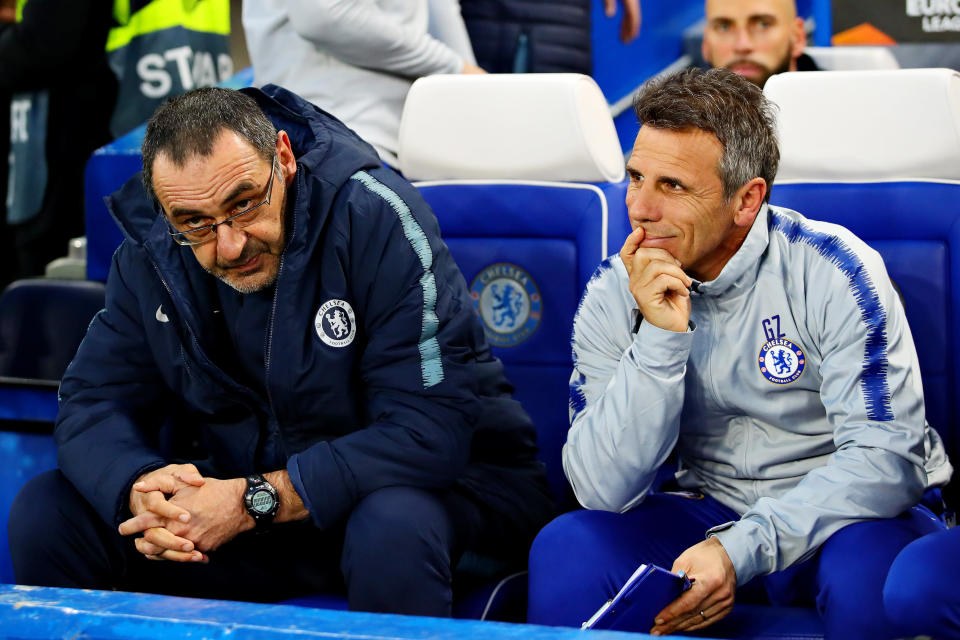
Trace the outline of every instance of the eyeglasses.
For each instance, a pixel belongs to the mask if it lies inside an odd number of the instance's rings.
[[[175,223],[169,221],[158,204],[159,213],[164,216],[170,229],[170,234],[175,242],[184,246],[195,246],[207,243],[217,238],[217,227],[224,224],[237,228],[244,228],[256,222],[264,205],[268,205],[271,201],[272,189],[279,166],[275,155],[272,162],[272,168],[269,182],[267,186],[264,199],[255,205],[233,214],[219,222],[195,227],[192,223],[206,219],[202,216],[189,216]]]

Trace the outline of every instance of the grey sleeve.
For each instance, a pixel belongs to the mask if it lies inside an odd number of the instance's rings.
[[[575,320],[573,340],[574,368],[570,383],[570,428],[562,456],[564,470],[578,500],[586,508],[623,512],[641,502],[649,490],[659,466],[665,461],[677,440],[684,395],[684,376],[693,333],[677,333],[663,330],[642,322],[635,337],[631,331],[629,309],[624,301],[616,271],[624,269],[617,260],[613,266],[591,281]]]
[[[924,466],[925,414],[920,374],[915,349],[903,310],[878,254],[864,247],[858,252],[863,266],[852,279],[827,275],[818,279],[822,288],[809,296],[808,315],[819,327],[819,347],[822,353],[820,396],[833,427],[836,450],[825,465],[812,470],[793,488],[777,498],[761,498],[738,520],[710,531],[720,539],[736,569],[738,584],[788,567],[811,556],[831,535],[845,526],[866,519],[894,517],[919,501],[927,481]]]
[[[413,78],[438,73],[458,73],[462,71],[464,59],[448,46],[414,24],[405,23],[396,16],[386,12],[375,2],[355,0],[289,0],[289,20],[298,34],[342,61],[355,66],[382,71]]]

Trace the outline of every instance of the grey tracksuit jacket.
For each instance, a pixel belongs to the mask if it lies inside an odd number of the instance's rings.
[[[563,450],[563,467],[580,502],[588,508],[623,512],[638,505],[649,491],[656,471],[677,444],[680,463],[677,479],[683,488],[700,489],[741,514],[741,519],[709,531],[719,538],[735,567],[739,585],[807,558],[835,531],[861,519],[893,517],[917,502],[926,488],[946,483],[952,471],[939,437],[926,423],[920,373],[912,337],[900,302],[878,253],[841,226],[808,220],[796,212],[764,205],[741,247],[714,281],[699,283],[692,295],[691,326],[687,333],[668,332],[642,321],[636,331],[638,312],[620,256],[606,259],[589,284],[574,322],[569,435]]]

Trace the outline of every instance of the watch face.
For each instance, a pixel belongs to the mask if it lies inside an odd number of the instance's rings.
[[[250,501],[253,510],[265,514],[270,512],[274,505],[275,501],[271,493],[265,490],[257,490],[253,495]]]

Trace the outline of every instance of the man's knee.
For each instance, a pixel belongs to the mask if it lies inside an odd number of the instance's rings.
[[[55,558],[59,552],[76,547],[77,527],[83,523],[76,521],[86,517],[83,500],[58,469],[40,474],[26,483],[13,501],[8,524],[8,534],[12,561],[17,582],[27,584],[54,584],[48,573],[51,564],[59,564]]]
[[[443,560],[449,565],[452,528],[449,517],[440,500],[431,492],[405,487],[391,487],[376,491],[360,502],[349,517],[345,534],[345,551],[356,551],[355,557],[378,563],[385,560],[408,558],[408,562],[417,562],[426,555]]]
[[[925,634],[940,637],[954,637],[960,630],[960,598],[953,583],[960,567],[960,528],[925,536],[909,544],[897,557],[890,569],[883,589],[883,603],[888,616],[900,632],[905,635]]]
[[[828,627],[828,635],[839,634],[836,636],[882,638],[896,635],[884,612],[883,595],[884,582],[895,557],[909,543],[919,537],[935,530],[941,525],[929,520],[921,513],[912,511],[896,518],[867,521],[849,525],[832,535],[822,547],[819,562],[817,603]]]
[[[14,500],[11,508],[8,525],[8,531],[11,549],[15,563],[17,557],[27,557],[32,551],[49,543],[52,537],[56,537],[64,533],[62,527],[56,526],[55,515],[61,511],[56,507],[65,492],[64,484],[72,491],[73,489],[58,470],[53,470],[41,474],[31,479],[23,486]]]
[[[341,566],[347,585],[351,608],[373,611],[442,616],[450,615],[452,604],[452,550],[455,545],[453,524],[441,500],[432,492],[406,487],[391,487],[376,491],[360,502],[351,514],[346,525]]]
[[[578,626],[592,614],[618,587],[619,575],[624,573],[628,576],[636,566],[633,554],[623,554],[616,544],[609,544],[625,524],[622,515],[607,512],[580,510],[562,515],[547,525],[537,536],[530,550],[528,619],[530,623],[564,626]]]

